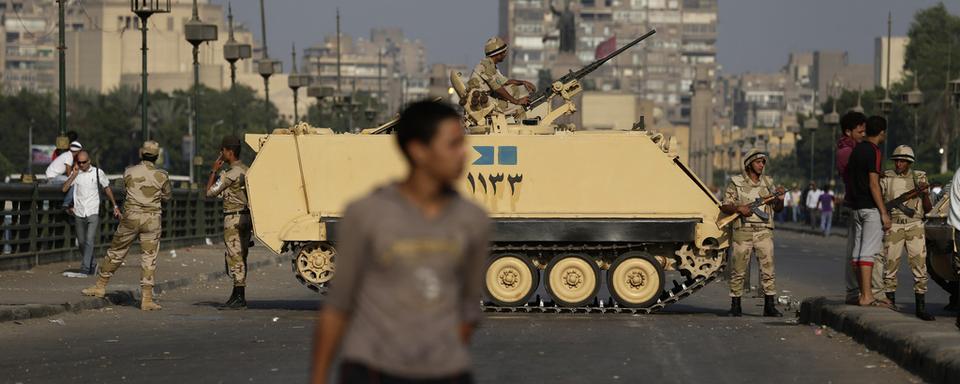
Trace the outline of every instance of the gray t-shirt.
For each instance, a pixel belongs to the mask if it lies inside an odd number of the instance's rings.
[[[475,322],[479,319],[484,265],[489,254],[490,220],[482,208],[452,192],[451,199],[436,218],[428,219],[393,184],[382,187],[348,206],[338,229],[336,271],[325,305],[347,313],[350,319],[343,341],[341,357],[392,374],[415,378],[435,378],[463,373],[469,370],[470,362],[467,347],[460,339],[459,326],[464,322]]]

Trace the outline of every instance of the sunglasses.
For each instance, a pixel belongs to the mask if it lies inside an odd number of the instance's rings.
[[[89,163],[89,161],[78,161],[78,164],[83,165]]]

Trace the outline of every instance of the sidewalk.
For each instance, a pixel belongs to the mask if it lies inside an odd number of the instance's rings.
[[[140,258],[139,247],[133,246],[124,263],[111,280],[107,289],[108,293],[105,299],[83,296],[79,291],[95,283],[96,278],[68,278],[61,275],[64,271],[77,269],[80,262],[69,262],[41,265],[29,270],[0,272],[0,322],[45,317],[68,311],[74,312],[105,307],[114,304],[131,304],[139,301]],[[198,282],[226,278],[223,253],[224,249],[222,245],[196,246],[160,252],[155,278],[157,283],[154,288],[159,298],[166,292]],[[270,264],[288,262],[288,255],[277,256],[263,246],[251,247],[248,259],[248,270],[253,270]],[[98,255],[98,263],[102,262],[103,255]]]
[[[804,300],[801,306],[799,323],[825,326],[846,334],[865,346],[885,355],[906,369],[933,383],[960,383],[960,331],[954,325],[955,317],[938,317],[936,321],[926,322],[918,319],[911,314],[894,312],[888,309],[855,306],[843,304],[841,300],[829,300],[823,297],[812,297]]]

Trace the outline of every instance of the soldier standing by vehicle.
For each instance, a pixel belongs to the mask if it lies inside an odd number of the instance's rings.
[[[926,263],[925,231],[923,223],[923,216],[933,208],[926,188],[928,187],[926,173],[910,169],[915,158],[913,150],[909,146],[901,145],[896,148],[891,157],[895,165],[895,170],[886,170],[880,184],[884,200],[891,201],[906,193],[919,188],[918,196],[904,202],[899,206],[888,207],[891,211],[892,227],[885,233],[884,240],[885,262],[884,290],[886,297],[894,304],[901,253],[906,249],[908,259],[914,278],[914,289],[916,301],[916,317],[926,321],[932,321],[936,318],[925,311],[925,296],[928,278]]]
[[[507,54],[507,45],[500,37],[492,37],[484,44],[485,56],[474,69],[467,84],[467,94],[471,101],[471,105],[465,107],[481,108],[488,103],[487,98],[493,98],[492,102],[496,104],[494,111],[507,114],[510,104],[522,106],[529,104],[529,97],[518,98],[509,92],[506,86],[516,85],[525,87],[529,93],[533,93],[536,88],[531,82],[520,80],[508,79],[499,71],[496,65],[504,60]]]
[[[252,227],[246,191],[245,175],[248,168],[239,158],[241,151],[241,143],[239,139],[233,136],[227,136],[222,139],[220,156],[214,164],[206,188],[207,197],[222,196],[223,200],[224,226],[225,260],[229,274],[233,280],[233,290],[230,297],[223,306],[230,308],[246,308],[245,293],[246,265]],[[229,168],[221,171],[224,162],[229,164]]]
[[[126,194],[121,220],[103,262],[100,265],[98,279],[95,285],[82,290],[83,295],[104,297],[108,281],[123,262],[134,239],[138,236],[142,250],[141,265],[141,288],[142,294],[141,309],[147,311],[163,308],[153,301],[154,274],[156,269],[161,231],[161,202],[171,199],[172,193],[171,186],[167,172],[156,167],[155,162],[159,154],[159,144],[154,141],[145,141],[140,151],[141,163],[127,168],[124,173],[124,183]]]
[[[746,154],[744,162],[744,171],[742,175],[733,176],[725,191],[721,211],[727,214],[740,214],[740,219],[734,222],[733,237],[732,269],[729,283],[731,300],[730,316],[738,317],[742,315],[741,299],[751,254],[755,252],[761,268],[761,284],[765,295],[763,317],[779,317],[783,315],[775,308],[775,280],[774,265],[773,220],[774,212],[782,211],[784,203],[782,186],[775,188],[771,177],[763,175],[766,163],[767,154],[754,148]],[[780,193],[771,203],[759,207],[767,215],[766,219],[754,215],[750,205],[759,198],[765,198],[776,193]]]

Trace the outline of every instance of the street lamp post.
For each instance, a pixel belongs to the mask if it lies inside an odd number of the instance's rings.
[[[170,0],[131,0],[131,11],[138,16],[140,23],[140,27],[142,34],[142,64],[141,105],[141,116],[142,130],[141,134],[143,140],[149,140],[150,135],[147,118],[148,95],[147,80],[148,75],[147,66],[147,30],[148,32],[147,22],[148,18],[154,14],[159,13],[169,13],[171,8],[171,4]]]
[[[299,122],[298,109],[298,88],[309,86],[310,78],[306,73],[300,75],[297,71],[296,62],[296,54],[295,43],[292,50],[292,68],[288,78],[288,87],[293,91],[294,113],[294,126]]]
[[[231,80],[230,87],[231,127],[234,135],[237,134],[235,111],[236,110],[235,101],[236,65],[237,60],[247,59],[252,57],[252,48],[250,44],[237,42],[234,37],[232,6],[228,2],[228,21],[229,31],[228,40],[223,47],[223,52],[224,58],[230,65]]]
[[[202,156],[199,155],[198,147],[200,138],[199,113],[199,93],[200,89],[199,74],[200,70],[199,59],[199,46],[206,42],[218,40],[218,34],[217,25],[210,23],[205,23],[200,20],[199,15],[197,0],[193,0],[193,11],[192,18],[184,24],[184,34],[186,39],[192,46],[193,66],[194,76],[192,109],[193,127],[194,131],[192,135],[193,139],[192,152],[192,165],[190,175],[191,183],[196,182],[194,169],[203,164]]]
[[[270,110],[269,79],[274,73],[282,72],[282,62],[275,60],[269,59],[265,20],[265,15],[264,0],[260,0],[261,28],[262,34],[263,52],[262,59],[258,61],[258,73],[263,77],[264,83],[265,102],[264,107],[265,131],[269,134],[271,122],[269,114]]]
[[[918,85],[918,74],[914,72],[914,86],[912,90],[903,94],[901,98],[903,103],[910,107],[912,109],[914,121],[913,132],[914,137],[913,142],[914,150],[917,151],[919,144],[919,135],[918,112],[920,106],[923,102],[923,94]]]
[[[815,159],[814,155],[815,143],[815,137],[816,131],[819,127],[819,123],[814,116],[810,116],[808,119],[803,122],[803,128],[809,130],[811,134],[810,157],[810,172],[809,181],[813,182],[814,178],[814,173]]]
[[[250,44],[240,43],[235,40],[233,26],[232,5],[228,4],[228,21],[229,33],[228,40],[223,47],[223,51],[224,59],[230,64],[231,82],[231,91],[233,90],[236,80],[236,63],[238,60],[247,59],[252,57],[252,48]]]

